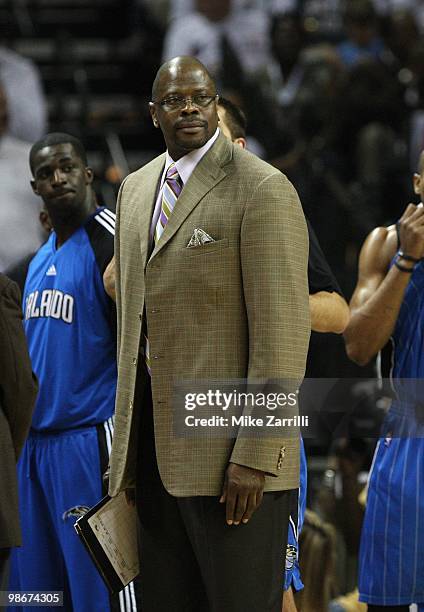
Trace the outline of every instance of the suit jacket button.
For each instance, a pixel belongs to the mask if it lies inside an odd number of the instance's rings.
[[[135,356],[132,361],[134,366],[138,365],[137,364],[137,359]]]
[[[133,405],[133,401],[130,401],[129,403],[129,407],[132,411]]]
[[[142,319],[142,313],[139,313],[138,315],[140,322]]]

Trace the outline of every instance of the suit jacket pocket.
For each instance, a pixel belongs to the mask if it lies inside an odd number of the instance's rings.
[[[192,247],[187,247],[181,250],[182,252],[189,256],[205,255],[209,253],[228,248],[229,244],[228,241],[228,237],[223,239],[206,243],[198,246]]]

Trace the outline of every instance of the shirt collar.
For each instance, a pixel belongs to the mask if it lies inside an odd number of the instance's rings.
[[[173,161],[167,150],[165,165],[161,183],[163,184],[167,170],[172,163],[174,163],[183,183],[185,186],[195,168],[202,158],[212,146],[218,137],[220,132],[219,128],[217,128],[213,136],[201,148],[193,150],[175,162]]]

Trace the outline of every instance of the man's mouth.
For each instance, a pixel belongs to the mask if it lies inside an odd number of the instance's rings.
[[[178,130],[182,130],[189,133],[195,133],[205,127],[205,124],[200,122],[187,122],[183,123],[180,123],[177,127]]]
[[[64,190],[66,191],[56,192],[53,196],[53,198],[56,199],[64,197],[70,194],[74,193],[73,190]]]

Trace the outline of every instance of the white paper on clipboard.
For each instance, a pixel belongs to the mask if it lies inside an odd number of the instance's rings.
[[[134,506],[128,505],[124,492],[111,499],[87,520],[114,569],[124,584],[128,584],[139,572],[139,564],[137,544],[137,512]]]

